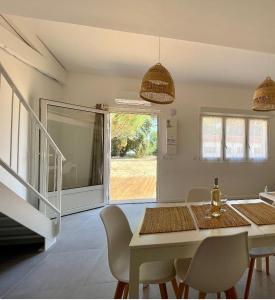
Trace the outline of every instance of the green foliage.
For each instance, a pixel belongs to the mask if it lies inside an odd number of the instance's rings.
[[[150,136],[150,140],[148,152],[151,154],[149,155],[157,155],[157,131],[152,131]]]
[[[156,129],[153,124],[155,119],[150,115],[133,114],[119,113],[115,113],[111,115],[112,133],[111,141],[112,151],[112,156],[119,156],[124,157],[130,152],[134,153],[135,157],[143,157],[147,155],[155,155],[157,150],[157,134]]]

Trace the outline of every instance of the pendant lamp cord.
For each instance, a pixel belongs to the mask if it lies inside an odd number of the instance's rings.
[[[272,71],[271,73],[272,67],[272,54],[269,54],[269,70],[268,74],[269,72],[269,77],[271,77],[271,75]]]
[[[159,37],[159,47],[158,51],[159,49],[158,54],[158,61],[160,64],[160,35]]]
[[[267,77],[271,77],[272,60],[272,58],[271,54],[267,54],[267,69],[266,67],[267,71]]]

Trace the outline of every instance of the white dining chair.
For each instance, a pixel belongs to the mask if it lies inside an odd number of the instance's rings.
[[[249,296],[250,289],[253,272],[256,259],[265,259],[266,273],[268,275],[270,275],[269,266],[269,260],[270,256],[275,256],[275,247],[256,247],[258,248],[254,248],[250,249],[249,254],[250,258],[248,274],[245,290],[244,295],[244,299],[247,299]],[[275,202],[273,202],[272,206],[275,206]]]
[[[209,237],[202,241],[193,258],[190,265],[176,265],[177,276],[180,281],[177,298],[181,298],[184,292],[184,298],[188,298],[189,286],[199,291],[199,298],[205,298],[207,293],[217,293],[219,298],[221,292],[225,292],[226,298],[238,298],[234,287],[246,269],[248,265],[249,258],[248,249],[247,232],[243,232],[238,234],[225,236]]]
[[[275,255],[275,248],[273,247],[257,247],[259,248],[254,248],[250,249],[249,253],[250,259],[248,274],[245,290],[244,295],[244,299],[247,299],[249,296],[249,294],[251,283],[254,267],[256,259],[260,259],[265,258],[266,268],[266,274],[269,275],[269,257]]]
[[[110,270],[112,274],[118,281],[114,297],[115,299],[123,297],[127,299],[129,284],[129,265],[130,257],[129,244],[132,237],[132,233],[127,219],[124,213],[118,206],[112,205],[103,209],[100,214],[102,220],[106,231],[108,246],[108,258]],[[177,283],[175,277],[176,274],[173,261],[154,261],[156,262],[145,263],[140,266],[140,283],[146,284],[158,284],[160,290],[161,298],[168,298],[166,283],[171,281],[175,294],[177,294]]]
[[[202,187],[196,187],[189,190],[186,200],[186,202],[205,202],[210,201],[210,193],[209,189]],[[191,262],[192,258],[186,258],[182,259],[177,259],[175,260],[175,264],[177,271],[181,273],[186,271],[188,268]]]
[[[188,195],[186,201],[187,202],[197,202],[210,201],[210,190],[206,188],[201,187],[197,187],[195,188],[191,188],[193,189],[189,190]]]

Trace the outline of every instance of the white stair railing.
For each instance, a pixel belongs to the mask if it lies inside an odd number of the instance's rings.
[[[5,135],[7,141],[1,141],[5,146],[5,153],[0,153],[0,165],[13,177],[24,186],[28,193],[27,197],[34,197],[39,200],[39,210],[54,219],[56,226],[56,236],[60,230],[61,210],[62,170],[62,162],[65,158],[35,113],[19,91],[2,65],[0,63],[0,104],[9,108],[10,116],[5,116],[5,120],[10,119],[9,127],[10,133]],[[51,202],[48,200],[49,178],[49,172],[51,172],[51,189],[56,193],[56,200]],[[21,166],[23,160],[24,166]],[[0,119],[1,117],[1,109],[0,111]]]

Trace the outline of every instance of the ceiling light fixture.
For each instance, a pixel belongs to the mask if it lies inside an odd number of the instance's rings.
[[[271,111],[275,110],[275,81],[272,80],[270,76],[267,76],[265,80],[258,86],[254,93],[253,98],[253,102],[252,109],[255,111]],[[271,69],[271,55],[270,58],[270,62],[267,62],[267,68]]]
[[[271,111],[275,110],[275,82],[268,76],[257,88],[254,93],[253,100],[253,104],[252,109],[255,111]]]
[[[172,103],[175,99],[175,90],[174,83],[172,77],[169,72],[160,62],[160,36],[159,39],[159,62],[150,68],[145,74],[142,81],[140,92],[140,97],[145,100],[153,103],[162,104],[168,104]]]

